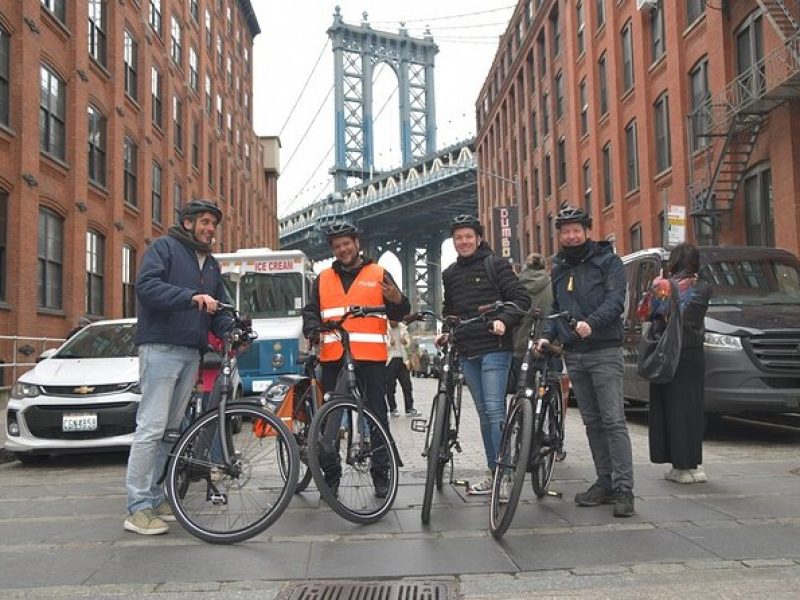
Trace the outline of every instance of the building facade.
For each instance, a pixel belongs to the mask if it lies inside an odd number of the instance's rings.
[[[534,250],[550,255],[558,250],[554,219],[562,204],[583,206],[594,218],[593,238],[613,240],[619,254],[668,243],[664,217],[685,211],[688,242],[780,246],[797,253],[800,248],[798,236],[800,185],[800,7],[795,0],[573,0],[519,0],[476,104],[478,130],[476,146],[479,168],[479,204],[483,219],[491,220],[493,206],[518,205],[521,255]]]
[[[219,203],[225,216],[218,235],[217,250],[226,252],[241,247],[277,246],[276,184],[278,139],[255,137],[252,124],[253,73],[252,44],[260,29],[249,0],[22,0],[0,4],[0,335],[63,337],[80,316],[115,318],[135,315],[134,283],[138,261],[150,241],[165,234],[183,204],[194,198],[210,198]],[[22,357],[10,356],[7,345],[0,344],[0,359],[7,363]]]

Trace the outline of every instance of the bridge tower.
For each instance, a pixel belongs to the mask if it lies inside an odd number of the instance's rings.
[[[429,31],[421,38],[411,37],[402,23],[398,34],[372,30],[365,11],[360,26],[345,24],[339,6],[335,6],[334,23],[327,32],[331,40],[334,56],[335,116],[335,163],[332,169],[335,193],[341,194],[348,188],[347,177],[369,179],[374,167],[373,102],[373,72],[379,63],[385,62],[393,69],[398,78],[400,105],[400,136],[403,167],[436,151],[436,132],[434,90],[434,56],[439,51]]]

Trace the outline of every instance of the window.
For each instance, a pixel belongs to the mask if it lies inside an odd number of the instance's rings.
[[[221,132],[224,126],[224,116],[223,103],[222,98],[218,92],[216,96],[217,118],[217,127]]]
[[[233,88],[233,81],[232,62],[231,57],[227,55],[226,61],[227,84],[229,88]]]
[[[213,157],[214,149],[213,142],[209,140],[207,151],[207,164],[208,182],[208,186],[212,189],[214,189],[215,184],[214,169],[213,171],[214,163]]]
[[[212,43],[212,24],[211,15],[207,7],[205,10],[205,37],[206,45],[210,50]]]
[[[642,231],[641,223],[636,222],[630,229],[630,252],[637,252],[643,248]]]
[[[65,10],[66,0],[41,0],[41,4],[55,17],[61,22],[65,23],[66,19]]]
[[[232,117],[231,113],[226,113],[227,132],[228,142],[230,144],[232,144],[233,140],[232,127]]]
[[[221,35],[217,34],[216,37],[217,59],[217,66],[220,71],[223,67],[223,61],[224,57],[222,41]]]
[[[151,69],[151,86],[152,108],[152,122],[156,125],[161,128],[163,127],[163,114],[162,91],[162,81],[163,77],[154,65]]]
[[[87,111],[88,135],[88,176],[90,180],[102,186],[106,186],[106,137],[107,119],[94,107],[89,105]]]
[[[690,73],[691,101],[691,111],[690,128],[691,146],[692,152],[709,145],[710,116],[709,111],[710,94],[708,86],[708,61],[704,57]]]
[[[0,189],[0,301],[7,301],[6,291],[7,269],[7,240],[8,218],[8,194]]]
[[[531,134],[532,148],[537,148],[538,144],[538,131],[537,114],[534,110],[531,117]]]
[[[664,55],[665,51],[664,20],[663,5],[660,1],[659,3],[651,7],[650,12],[651,46],[651,56],[652,62],[656,62]]]
[[[549,96],[547,92],[543,92],[541,100],[542,104],[541,108],[542,116],[542,135],[546,137],[549,133]]]
[[[88,50],[90,55],[95,61],[104,66],[106,65],[106,5],[105,0],[88,0]]]
[[[136,277],[136,251],[130,246],[126,244],[122,248],[122,282],[123,292],[122,296],[123,302],[123,318],[130,318],[136,316],[136,299],[134,286]]]
[[[189,60],[189,70],[190,76],[189,80],[190,86],[193,91],[198,92],[199,88],[198,56],[197,52],[193,46],[190,47]]]
[[[152,219],[154,223],[162,223],[162,167],[155,161],[152,162],[152,191],[151,195],[152,207]]]
[[[194,21],[197,23],[199,22],[199,5],[198,0],[190,0],[190,13]]]
[[[606,144],[603,148],[602,152],[603,170],[603,188],[604,196],[603,198],[604,206],[610,206],[613,202],[612,191],[611,154],[611,149],[610,144]]]
[[[738,98],[734,101],[760,97],[765,92],[765,65],[763,59],[762,15],[758,9],[754,14],[750,16],[736,34],[736,60],[738,80],[736,89],[743,98]]]
[[[245,143],[245,163],[247,171],[251,170],[251,162],[250,147],[249,143]]]
[[[606,15],[605,0],[595,0],[595,10],[597,22],[597,27],[598,29],[604,25],[606,20]]]
[[[581,82],[579,88],[581,110],[580,108],[580,132],[582,136],[588,133],[588,91],[585,77]]]
[[[195,119],[192,124],[191,159],[192,167],[199,170],[199,149],[200,127],[198,120]]]
[[[177,96],[173,96],[173,112],[174,134],[174,145],[177,151],[182,152],[184,147],[183,140],[183,103]]]
[[[552,254],[556,252],[554,219],[552,214],[548,214],[547,219],[547,254]]]
[[[745,174],[744,183],[745,219],[746,240],[748,245],[775,246],[773,203],[771,179],[771,171],[767,164],[761,165]]]
[[[40,71],[41,76],[40,83],[40,111],[39,115],[40,137],[40,149],[62,160],[65,158],[66,85],[47,66],[42,65]]]
[[[171,43],[170,47],[171,57],[175,64],[180,67],[182,64],[182,30],[181,25],[176,16],[172,14],[171,21]]]
[[[564,87],[563,74],[560,70],[556,75],[555,79],[556,95],[556,115],[557,119],[562,117],[564,113]]]
[[[138,85],[137,79],[138,59],[138,45],[130,32],[126,29],[124,32],[124,88],[126,93],[135,101],[138,97],[137,93]]]
[[[150,0],[149,3],[148,22],[153,30],[159,37],[163,37],[163,24],[161,0]]]
[[[585,40],[584,36],[585,26],[585,22],[583,6],[583,1],[579,0],[576,4],[576,14],[577,36],[577,47],[579,56],[585,51]]]
[[[661,172],[671,166],[671,156],[669,126],[669,106],[667,93],[665,91],[658,99],[654,105],[655,115],[656,141],[656,171]]]
[[[592,201],[591,197],[592,191],[590,161],[586,161],[582,167],[583,177],[583,199],[584,209],[587,214],[591,215],[592,211]]]
[[[88,230],[86,237],[86,313],[92,315],[103,315],[104,311],[104,292],[103,288],[104,272],[104,237],[96,231]]]
[[[55,309],[62,309],[63,286],[63,219],[58,215],[47,208],[40,208],[39,215],[38,248],[37,299],[38,308]]]
[[[601,115],[605,115],[608,111],[608,100],[606,55],[603,53],[598,62],[598,73],[600,101],[600,109]]]
[[[209,115],[212,113],[213,107],[213,99],[211,79],[207,73],[205,79],[206,103],[205,107],[206,111]]]
[[[124,140],[123,155],[124,181],[124,200],[126,204],[134,207],[138,206],[137,185],[137,170],[138,148],[131,138],[126,136]]]
[[[0,26],[0,124],[10,125],[10,35]]]
[[[558,179],[558,185],[561,186],[565,185],[567,180],[567,162],[565,142],[565,138],[563,136],[558,142],[557,149],[558,171],[557,175]]]
[[[228,29],[228,34],[232,34],[233,29],[232,10],[230,5],[226,5],[226,18]]]
[[[537,51],[539,70],[539,75],[541,79],[546,75],[547,65],[544,36],[541,33],[537,40]]]
[[[544,174],[543,172],[544,180],[544,193],[545,197],[550,197],[552,192],[552,186],[551,163],[551,155],[547,153],[544,160]]]
[[[533,191],[534,207],[538,207],[540,203],[540,184],[539,169],[534,167],[533,176]]]
[[[625,131],[627,167],[627,176],[626,180],[628,193],[639,188],[638,144],[637,137],[637,129],[636,122],[634,119],[626,126]]]
[[[706,0],[687,0],[687,25],[691,25],[705,13],[706,4]]]
[[[183,207],[183,199],[182,188],[179,182],[175,179],[173,187],[173,205],[174,223],[180,223],[180,214]]]
[[[623,74],[623,88],[626,92],[632,88],[634,84],[633,44],[632,37],[632,24],[629,20],[622,31]]]
[[[561,36],[560,21],[558,12],[554,11],[550,16],[552,37],[553,52],[553,56],[556,57],[561,53]]]

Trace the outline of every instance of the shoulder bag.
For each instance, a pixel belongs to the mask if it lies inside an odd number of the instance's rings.
[[[682,343],[682,316],[680,311],[678,289],[674,281],[670,279],[671,297],[671,307],[666,326],[661,332],[657,332],[652,323],[644,333],[638,347],[637,374],[655,384],[666,384],[673,380],[680,358]]]

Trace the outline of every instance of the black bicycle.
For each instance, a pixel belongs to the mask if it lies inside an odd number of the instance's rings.
[[[246,540],[262,532],[279,518],[288,505],[297,482],[299,457],[293,435],[277,416],[254,404],[228,403],[232,395],[231,375],[234,368],[232,357],[238,349],[255,338],[249,319],[242,319],[233,306],[222,304],[218,309],[229,312],[234,320],[234,327],[224,338],[224,347],[220,372],[220,398],[218,406],[201,415],[178,437],[170,453],[165,474],[167,496],[177,521],[192,535],[211,543],[231,543]],[[234,432],[238,423],[242,424],[239,433]]]
[[[348,308],[340,320],[324,322],[322,334],[337,336],[343,347],[343,362],[334,393],[325,393],[325,401],[312,420],[308,441],[308,462],[315,483],[323,499],[337,514],[354,523],[367,524],[376,522],[390,510],[398,490],[399,468],[402,462],[386,422],[380,418],[365,402],[364,386],[358,375],[358,369],[350,349],[350,335],[343,325],[348,318],[385,313],[385,306],[364,307],[354,306]]]
[[[463,326],[480,321],[487,321],[502,308],[492,305],[481,309],[478,315],[470,318],[461,318],[453,316],[443,317],[429,311],[424,311],[410,315],[404,320],[411,322],[431,317],[441,323],[445,334],[438,387],[432,405],[429,419],[412,419],[412,430],[427,434],[423,454],[427,461],[426,479],[421,512],[421,518],[423,525],[429,522],[434,489],[441,491],[443,484],[443,476],[445,467],[450,464],[450,482],[453,483],[454,451],[461,452],[458,436],[460,423],[463,377],[455,344],[459,329]]]
[[[490,529],[494,537],[499,539],[508,530],[518,504],[527,471],[531,471],[531,482],[536,497],[543,497],[547,492],[557,455],[563,451],[564,431],[564,421],[562,393],[562,367],[560,359],[560,349],[548,345],[540,356],[536,355],[534,347],[544,320],[564,318],[574,329],[575,321],[568,312],[560,312],[544,318],[535,313],[529,336],[528,344],[518,374],[518,388],[511,400],[499,445],[490,503]]]

